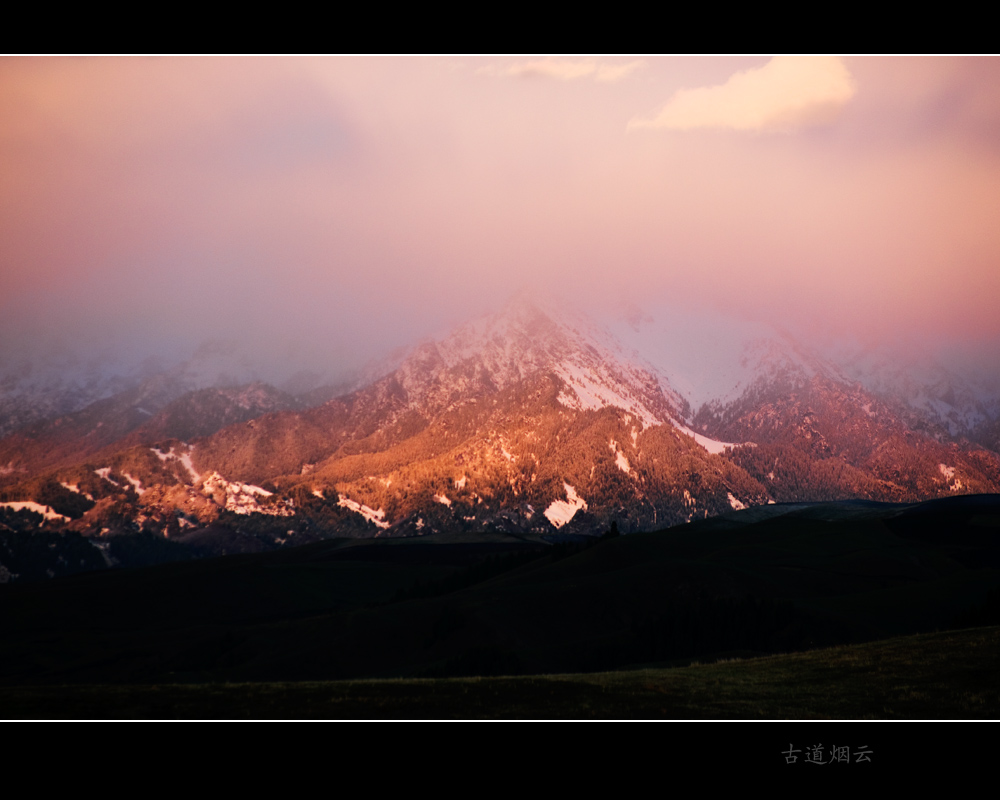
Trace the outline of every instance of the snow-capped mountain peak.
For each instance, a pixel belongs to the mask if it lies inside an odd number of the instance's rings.
[[[470,322],[439,342],[426,342],[414,349],[400,368],[401,382],[413,401],[418,400],[432,385],[427,376],[442,371],[459,372],[468,380],[474,380],[499,391],[541,373],[549,373],[559,378],[564,384],[558,400],[565,406],[579,410],[596,410],[607,406],[620,408],[634,415],[646,426],[664,423],[684,416],[683,399],[674,391],[665,375],[660,375],[635,352],[629,352],[610,332],[590,319],[517,297],[499,313]]]

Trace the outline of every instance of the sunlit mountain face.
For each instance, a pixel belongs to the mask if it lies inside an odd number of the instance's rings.
[[[934,384],[918,389],[919,373],[903,382],[858,380],[855,362],[835,364],[775,328],[700,317],[696,326],[635,305],[596,316],[521,294],[500,309],[379,363],[346,394],[328,387],[292,395],[262,382],[191,389],[193,365],[175,367],[74,413],[30,425],[0,441],[6,530],[74,532],[105,548],[129,535],[205,553],[267,549],[333,537],[384,537],[441,534],[488,538],[499,535],[555,540],[568,536],[651,530],[770,503],[858,499],[898,502],[1000,490],[1000,455],[969,437],[994,406],[962,382],[943,392],[939,371],[930,370]],[[934,395],[938,403],[923,407],[912,398]],[[974,396],[977,417],[961,402]],[[955,431],[955,419],[970,421]]]
[[[0,563],[9,575],[28,533],[60,536],[41,575],[111,564],[280,547],[330,537],[566,537],[653,530],[770,503],[847,499],[898,501],[997,491],[1000,442],[1000,269],[1000,169],[995,132],[1000,116],[1000,63],[995,59],[752,58],[725,59],[2,59],[0,75],[0,363]]]

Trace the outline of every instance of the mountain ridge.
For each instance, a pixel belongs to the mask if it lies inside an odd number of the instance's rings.
[[[601,533],[614,521],[622,532],[647,530],[771,502],[859,498],[899,502],[960,493],[1000,491],[1000,457],[939,429],[921,429],[893,402],[871,392],[845,370],[777,331],[729,344],[727,391],[692,411],[692,398],[674,387],[697,383],[671,366],[682,343],[642,342],[637,337],[644,327],[658,337],[656,321],[603,320],[518,297],[497,313],[471,322],[436,340],[426,340],[394,359],[395,366],[356,390],[311,407],[265,384],[198,390],[161,403],[142,425],[118,410],[120,428],[94,433],[98,406],[69,421],[39,426],[35,450],[48,451],[14,473],[15,456],[31,437],[23,432],[0,440],[0,461],[8,465],[3,503],[31,503],[72,512],[62,525],[93,537],[138,530],[180,541],[213,525],[258,532],[265,547],[329,536],[412,536],[447,530],[469,532],[499,530],[528,537]],[[133,413],[137,399],[128,393],[101,403]],[[622,324],[634,332],[628,341],[618,337]]]

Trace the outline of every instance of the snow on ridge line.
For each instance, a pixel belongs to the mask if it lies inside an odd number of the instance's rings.
[[[587,510],[587,503],[579,497],[573,487],[564,481],[564,488],[568,501],[554,500],[543,513],[554,527],[559,528],[568,523],[579,509]]]
[[[338,494],[338,505],[346,508],[360,514],[378,527],[384,529],[388,529],[391,525],[384,520],[385,513],[383,509],[374,510],[367,506],[356,502],[343,495]]]

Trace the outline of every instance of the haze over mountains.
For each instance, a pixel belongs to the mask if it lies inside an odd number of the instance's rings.
[[[9,379],[4,401],[21,405],[38,420],[0,439],[4,525],[8,531],[64,530],[107,542],[132,533],[215,552],[264,549],[334,536],[511,535],[531,538],[603,533],[613,522],[620,532],[650,530],[760,504],[855,498],[898,502],[1000,490],[1000,458],[991,439],[999,399],[984,386],[931,365],[922,372],[870,368],[878,354],[835,363],[774,328],[634,306],[610,310],[601,318],[520,294],[497,311],[378,363],[352,392],[317,386],[294,394],[260,382],[232,384],[253,369],[233,349],[205,348],[190,362],[150,375],[113,375],[81,389],[109,395],[68,414],[53,416],[46,393]]]
[[[0,205],[0,362],[37,357],[39,339],[78,345],[84,358],[108,349],[128,352],[130,364],[154,353],[173,363],[207,340],[236,338],[255,353],[263,381],[289,359],[289,342],[298,342],[306,362],[333,369],[356,368],[390,348],[487,312],[516,286],[543,287],[600,304],[668,296],[684,306],[703,298],[768,321],[782,320],[839,338],[850,332],[866,343],[919,338],[934,345],[994,345],[1000,333],[994,299],[1000,292],[998,257],[1000,63],[991,58],[487,58],[134,58],[6,58],[0,64]]]

